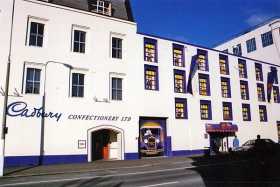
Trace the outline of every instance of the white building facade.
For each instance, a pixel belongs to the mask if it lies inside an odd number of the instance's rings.
[[[254,138],[258,135],[278,141],[277,124],[280,120],[278,113],[280,106],[278,81],[274,81],[270,103],[267,97],[267,74],[273,69],[280,70],[278,65],[229,54],[216,50],[137,32],[137,26],[132,17],[129,2],[120,0],[108,1],[90,1],[89,7],[66,3],[62,0],[48,2],[33,0],[16,0],[14,6],[13,30],[11,35],[10,30],[12,19],[13,2],[0,2],[0,19],[7,27],[1,26],[1,77],[0,81],[1,93],[1,112],[3,112],[6,69],[9,53],[9,41],[11,37],[11,65],[7,114],[7,124],[8,130],[5,141],[5,167],[13,166],[81,162],[89,162],[101,159],[109,160],[136,159],[148,156],[171,156],[203,154],[213,141],[220,141],[220,151],[228,151],[232,144],[233,135],[237,135],[241,143]],[[194,69],[190,68],[193,64],[197,64]],[[280,80],[279,73],[276,78]]]
[[[238,55],[260,60],[271,63],[275,64],[280,65],[280,18],[279,17],[275,18],[272,18],[240,34],[235,36],[230,39],[219,44],[215,48],[215,49]]]

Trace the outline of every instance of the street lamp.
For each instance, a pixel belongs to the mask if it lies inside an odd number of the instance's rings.
[[[46,76],[48,64],[52,63],[56,64],[60,64],[68,68],[70,70],[74,68],[70,65],[65,63],[54,61],[48,61],[45,63],[44,76],[44,83],[43,92],[42,103],[42,107],[43,113],[45,112],[46,94]],[[44,149],[44,145],[45,127],[45,118],[43,114],[41,120],[41,125],[40,148],[39,165],[42,165],[43,163]]]

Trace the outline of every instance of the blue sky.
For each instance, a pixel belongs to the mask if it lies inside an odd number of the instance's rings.
[[[243,31],[272,17],[279,16],[280,18],[280,0],[131,0],[134,18],[138,24],[138,31],[141,32],[174,39],[201,45],[211,47],[215,44]]]

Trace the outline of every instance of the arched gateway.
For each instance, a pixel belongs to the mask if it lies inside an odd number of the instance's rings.
[[[123,160],[124,158],[124,134],[123,130],[117,127],[108,125],[104,125],[96,127],[95,127],[88,130],[88,160],[89,162],[97,160]]]

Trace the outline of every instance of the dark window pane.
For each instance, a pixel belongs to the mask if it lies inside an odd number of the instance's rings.
[[[72,76],[72,83],[73,85],[77,85],[78,83],[78,74],[77,73],[73,73]]]
[[[38,70],[35,70],[35,75],[34,80],[36,81],[40,81],[40,70],[36,69]]]
[[[32,93],[33,89],[32,90],[33,84],[31,82],[27,82],[26,85],[26,93]]]
[[[34,92],[32,93],[39,94],[40,90],[40,83],[34,83]]]
[[[37,23],[33,22],[31,22],[30,31],[30,33],[37,33]]]
[[[36,36],[34,35],[30,35],[29,41],[29,45],[32,46],[36,46]]]
[[[42,47],[43,45],[43,37],[42,36],[38,36],[37,39],[37,45],[36,46]]]
[[[32,68],[33,69],[29,68],[27,70],[27,75],[26,80],[28,81],[32,81],[33,79],[33,77],[34,69]]]
[[[83,86],[79,86],[78,95],[79,97],[83,97],[84,95],[84,87]]]
[[[77,86],[72,86],[72,95],[73,97],[77,97],[78,95],[77,94],[78,90]]]
[[[84,85],[84,75],[83,74],[79,74],[79,85]]]
[[[78,42],[74,42],[74,50],[72,51],[76,52],[79,52],[79,43]]]
[[[85,53],[85,45],[86,44],[82,43],[80,45],[80,51],[81,53]]]
[[[117,92],[117,98],[118,100],[122,100],[122,91],[120,90],[118,91]]]
[[[74,33],[74,41],[79,41],[79,31],[75,30]]]
[[[43,35],[44,33],[44,24],[39,24],[38,22],[38,34]]]
[[[80,31],[80,42],[85,42],[86,38],[86,32]]]

